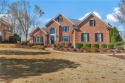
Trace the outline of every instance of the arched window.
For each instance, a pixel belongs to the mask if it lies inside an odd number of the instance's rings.
[[[50,29],[50,34],[55,34],[55,29],[53,28]]]

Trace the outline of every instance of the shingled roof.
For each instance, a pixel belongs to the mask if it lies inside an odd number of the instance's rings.
[[[77,19],[68,19],[75,24],[77,26],[81,21]]]

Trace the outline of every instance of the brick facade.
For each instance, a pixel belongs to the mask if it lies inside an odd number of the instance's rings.
[[[46,44],[50,44],[52,43],[51,38],[53,38],[54,42],[55,40],[54,44],[57,44],[62,41],[62,37],[65,36],[66,36],[70,37],[70,41],[73,45],[75,48],[75,43],[78,42],[87,43],[94,44],[98,43],[99,44],[108,44],[110,41],[109,34],[108,25],[107,25],[100,19],[92,13],[88,15],[83,21],[79,21],[74,19],[75,20],[71,19],[73,20],[68,19],[64,16],[61,14],[57,15],[54,19],[50,20],[46,25],[45,30],[43,31],[39,28],[35,28],[37,29],[33,31],[30,35],[31,36],[30,43],[31,41],[33,36],[38,35],[44,36],[46,40],[45,41]],[[89,35],[89,40],[90,41],[86,42],[81,41],[81,34],[83,33],[88,33]],[[103,41],[99,42],[96,42],[95,39],[95,34],[97,33],[102,33],[103,35]],[[67,32],[63,32],[62,29],[63,26],[69,26],[70,28],[71,29]],[[91,18],[93,20],[95,20],[95,26],[90,26],[90,22]],[[51,29],[52,27],[55,31],[55,33],[53,34],[51,34]],[[59,21],[59,17],[60,17],[64,20],[60,21]],[[46,32],[47,34],[44,33]]]
[[[89,35],[89,41],[87,42],[82,42],[84,43],[97,44],[95,43],[102,44],[108,44],[110,42],[109,39],[109,31],[107,27],[101,20],[96,17],[92,15],[89,16],[89,17],[82,22],[81,22],[79,26],[78,24],[78,29],[76,29],[75,40],[76,42],[80,42],[81,40],[81,33],[88,33]],[[101,42],[96,42],[95,39],[95,33],[103,33],[103,41]],[[92,19],[96,21],[96,26],[90,26],[89,24],[89,20]]]
[[[12,26],[8,23],[1,19],[0,20],[0,42],[3,41],[8,41],[10,36],[12,36]]]

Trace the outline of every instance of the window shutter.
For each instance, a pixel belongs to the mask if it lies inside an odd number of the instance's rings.
[[[69,38],[69,43],[70,41],[70,36]]]
[[[62,40],[63,42],[63,38],[62,36]]]
[[[70,27],[68,25],[68,32],[70,32]]]
[[[96,26],[96,22],[97,21],[93,20],[94,22],[94,26]]]
[[[89,43],[89,33],[87,33],[87,40]]]
[[[62,28],[62,32],[64,32],[63,26]]]
[[[81,33],[81,41],[83,41],[83,33]]]
[[[97,41],[97,33],[95,33],[95,41]]]
[[[40,43],[42,43],[42,37],[40,37]]]
[[[34,35],[33,37],[33,44],[34,42]]]
[[[34,43],[36,43],[36,36],[34,36]]]
[[[103,33],[101,33],[101,40],[103,43]]]

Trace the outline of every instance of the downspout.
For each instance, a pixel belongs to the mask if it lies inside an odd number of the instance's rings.
[[[75,28],[74,31],[74,49],[75,47],[75,36],[76,32],[75,34]]]

